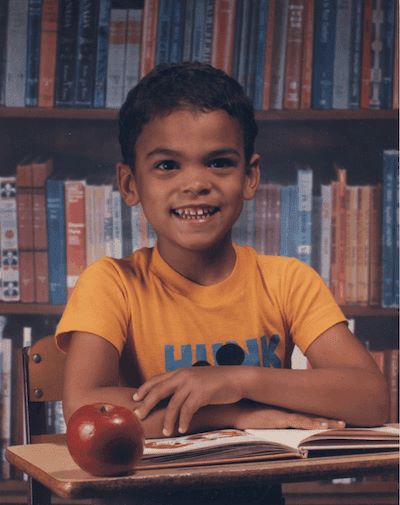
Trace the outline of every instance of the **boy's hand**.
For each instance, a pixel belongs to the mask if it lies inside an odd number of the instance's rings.
[[[346,426],[344,421],[314,416],[310,414],[304,414],[286,410],[275,407],[271,407],[251,402],[242,402],[238,405],[239,409],[234,421],[234,427],[238,429],[279,429],[284,428],[307,429],[340,429]]]
[[[163,434],[169,437],[174,431],[178,420],[178,433],[184,433],[188,430],[191,419],[197,410],[206,405],[229,404],[235,403],[242,399],[242,393],[240,377],[245,367],[237,366],[222,366],[218,367],[201,367],[183,368],[155,376],[140,386],[133,396],[134,401],[142,402],[135,412],[140,419],[144,419],[157,404],[164,399],[170,398],[165,411]]]

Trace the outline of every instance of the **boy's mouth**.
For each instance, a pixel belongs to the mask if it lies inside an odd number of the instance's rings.
[[[187,207],[175,208],[171,210],[172,214],[182,219],[187,220],[203,220],[213,215],[220,210],[218,207],[213,207],[209,206],[205,207]]]

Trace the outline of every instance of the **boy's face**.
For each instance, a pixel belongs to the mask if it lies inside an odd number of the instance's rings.
[[[245,199],[253,199],[259,180],[259,156],[254,154],[247,168],[245,161],[243,135],[238,122],[224,111],[196,112],[184,109],[175,111],[164,117],[157,117],[146,124],[136,143],[135,150],[135,168],[134,173],[125,165],[120,165],[118,170],[120,189],[127,203],[133,205],[140,202],[147,218],[154,228],[157,234],[159,248],[165,259],[175,257],[178,250],[204,251],[229,239],[232,226],[239,216]]]

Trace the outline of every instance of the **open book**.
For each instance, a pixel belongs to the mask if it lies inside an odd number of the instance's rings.
[[[268,429],[264,430],[245,430],[227,429],[171,438],[153,439],[146,439],[144,454],[139,467],[172,467],[230,463],[236,461],[251,461],[286,458],[307,457],[313,454],[317,455],[352,454],[369,451],[374,452],[399,450],[399,426],[393,425],[374,428],[348,428],[337,430]]]

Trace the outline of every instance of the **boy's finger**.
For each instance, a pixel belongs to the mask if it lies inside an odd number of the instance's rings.
[[[150,379],[140,386],[132,396],[132,397],[134,401],[138,401],[142,400],[151,389],[158,384],[166,380],[165,379],[166,374],[161,374],[156,376],[155,376]]]
[[[153,387],[144,397],[141,401],[140,407],[135,410],[136,415],[141,419],[144,419],[157,404],[162,400],[170,396],[174,393],[174,387],[169,383],[162,383],[157,387]]]
[[[165,411],[163,432],[164,436],[171,436],[175,429],[176,424],[179,416],[182,405],[188,396],[189,392],[184,390],[179,390],[173,395],[169,401]]]
[[[189,395],[186,399],[182,406],[180,410],[179,425],[178,429],[179,433],[183,434],[187,432],[189,428],[190,423],[194,414],[201,406],[198,402],[194,400],[193,395]]]

